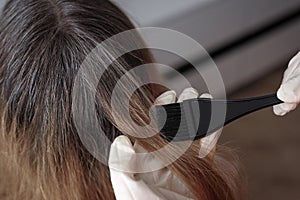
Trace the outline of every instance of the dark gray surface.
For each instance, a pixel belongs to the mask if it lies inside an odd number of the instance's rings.
[[[172,0],[156,1],[150,3],[146,0],[114,0],[124,10],[141,26],[155,26],[169,28],[183,33],[191,37],[198,42],[210,53],[216,51],[250,33],[255,32],[261,28],[267,27],[271,24],[277,24],[276,22],[300,8],[300,0],[225,0],[227,1],[217,0],[212,1],[204,0],[199,0],[198,5],[194,0],[181,3],[177,0],[172,4]],[[241,44],[233,49],[224,51],[222,55],[217,55],[214,59],[223,77],[225,87],[227,92],[235,91],[239,87],[252,81],[258,77],[268,73],[276,68],[277,63],[286,57],[296,53],[300,48],[299,36],[300,28],[300,17],[298,16],[269,32],[262,35],[257,35],[254,39]],[[173,70],[160,67],[158,70],[163,76],[168,84],[178,92],[187,87],[179,76],[169,77]],[[181,65],[182,59],[178,56],[158,52],[154,52],[155,57],[159,63],[163,63],[178,69]],[[199,91],[201,89],[198,76],[193,72],[184,74]],[[175,41],[187,50],[187,55],[193,59],[198,60],[200,56],[194,54],[194,50],[186,44]],[[202,72],[208,72],[210,68],[200,63],[195,66]],[[185,3],[185,7],[180,5]]]
[[[7,0],[0,0],[0,12],[2,12],[3,7],[6,1]]]

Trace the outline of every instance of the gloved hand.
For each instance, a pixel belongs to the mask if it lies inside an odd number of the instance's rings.
[[[289,63],[288,67],[285,72],[283,78],[281,85],[277,92],[277,97],[281,100],[285,102],[281,104],[273,106],[273,110],[276,115],[282,116],[291,111],[295,109],[300,102],[300,52],[298,52],[298,54],[292,58],[292,59]]]
[[[142,147],[136,144],[132,145],[128,137],[124,136],[120,136],[116,138],[111,146],[109,161],[109,165],[112,184],[115,194],[117,200],[137,200],[144,199],[142,200],[169,199],[175,200],[196,199],[193,195],[183,183],[165,167],[159,170],[145,173],[134,174],[127,171],[132,171],[130,166],[135,166],[139,163],[134,163],[136,159],[128,159],[129,154],[133,158],[136,153],[146,152]],[[199,156],[205,157],[214,147],[221,132],[219,131],[201,140],[201,148],[199,154]],[[173,91],[167,91],[161,95],[156,99],[155,104],[165,104],[174,103],[176,100],[176,93]],[[187,99],[199,97],[196,90],[192,88],[186,88],[178,98],[179,102]],[[145,163],[154,162],[160,162],[155,157],[151,157],[151,160],[145,158]],[[200,96],[203,97],[209,98],[211,97],[207,94]],[[125,165],[126,170],[119,170],[124,168]],[[124,158],[126,155],[126,161]]]

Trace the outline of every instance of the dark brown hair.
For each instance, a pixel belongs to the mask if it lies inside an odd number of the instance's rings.
[[[106,39],[121,32],[135,28],[123,12],[109,1],[99,0],[10,0],[5,7],[0,22],[0,115],[1,123],[0,156],[1,162],[0,199],[79,199],[115,199],[110,180],[108,167],[97,160],[87,151],[81,142],[74,124],[72,114],[72,89],[75,77],[82,62],[87,55],[97,44]],[[198,157],[199,142],[195,142],[186,153],[167,167],[181,179],[198,199],[241,199],[240,184],[236,167],[234,162],[228,160],[217,152],[214,157],[208,156],[202,159]],[[99,122],[104,129],[107,136],[112,140],[120,134],[129,135],[121,126],[116,124],[111,115],[110,96],[115,84],[125,72],[139,65],[151,62],[152,58],[148,50],[144,49],[131,52],[114,61],[102,76],[97,88],[97,114]],[[131,115],[139,124],[147,124],[148,116],[147,111],[153,102],[155,97],[150,86],[140,88],[131,99]],[[146,139],[141,139],[130,136],[133,141],[137,142],[150,152],[160,148],[168,142],[157,136]],[[170,152],[165,155],[158,155],[158,159],[166,159],[177,152]],[[142,42],[138,35],[130,42],[135,43]],[[98,59],[105,59],[105,55],[101,55]],[[113,51],[115,47],[111,46],[109,50]],[[136,84],[133,79],[131,84]]]

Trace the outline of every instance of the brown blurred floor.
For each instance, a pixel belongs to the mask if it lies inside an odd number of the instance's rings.
[[[274,115],[271,108],[267,108],[244,117],[228,125],[224,128],[220,143],[226,144],[238,150],[242,164],[246,171],[248,179],[250,200],[265,200],[300,199],[300,161],[299,157],[300,153],[300,108],[290,113],[284,117],[278,117]],[[268,75],[263,79],[256,82],[234,94],[229,98],[239,98],[263,95],[275,92],[280,83],[284,69],[280,69]]]

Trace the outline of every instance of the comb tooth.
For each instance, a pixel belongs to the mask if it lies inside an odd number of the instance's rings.
[[[190,138],[189,136],[191,131],[187,122],[186,111],[187,110],[191,109],[189,108],[183,108],[183,107],[182,103],[180,103],[175,104],[164,105],[157,107],[157,119],[158,125],[159,127],[163,127],[160,131],[163,137],[169,141],[173,140],[175,141],[186,140],[186,138]],[[165,124],[161,124],[165,121],[161,119],[164,115],[164,109],[165,110],[167,117]]]
[[[178,104],[170,104],[166,105],[156,106],[157,115],[157,119],[158,127],[162,127],[162,129],[160,131],[163,137],[168,140],[172,140],[176,133],[177,133],[179,126],[181,122],[181,112],[180,105]],[[163,117],[165,117],[164,112],[166,112],[166,121],[164,121]]]
[[[205,137],[208,132],[208,127],[211,117],[211,102],[209,98],[205,101],[193,100],[186,100],[181,103],[159,106],[157,114],[159,127],[163,127],[160,131],[163,137],[170,141],[194,140],[200,138]],[[167,114],[167,119],[164,125],[163,123],[165,121],[162,118],[164,110]],[[203,117],[199,113],[202,112]],[[201,120],[200,122],[200,116]]]

